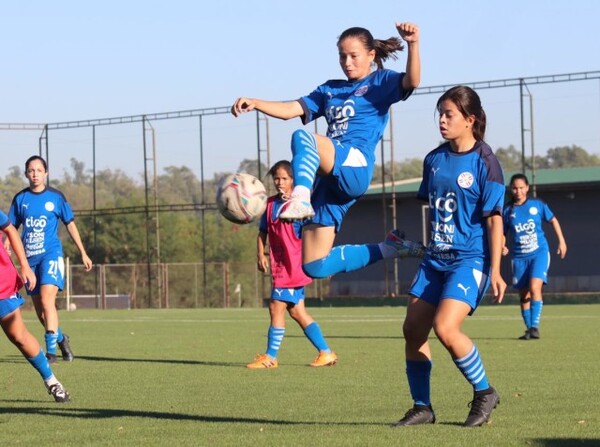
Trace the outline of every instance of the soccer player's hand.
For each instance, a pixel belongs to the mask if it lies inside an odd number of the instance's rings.
[[[257,266],[260,272],[266,273],[268,270],[269,266],[267,258],[263,254],[263,256],[258,257],[257,262]]]
[[[243,113],[249,112],[255,109],[256,104],[254,100],[250,99],[251,98],[239,97],[234,103],[231,108],[231,113],[236,117],[240,116]]]
[[[493,294],[493,298],[492,302],[498,304],[502,303],[507,286],[505,282],[499,272],[492,271],[491,278],[491,285]]]
[[[566,255],[567,251],[567,248],[566,243],[562,242],[564,243],[559,243],[557,254],[561,257],[559,258],[564,259]]]
[[[504,256],[508,255],[509,251],[509,249],[505,246],[503,246],[502,251],[502,255]]]
[[[87,255],[88,254],[83,254],[82,256],[82,260],[84,267],[85,272],[89,272],[92,268],[93,264],[91,260]]]
[[[396,27],[398,32],[402,38],[404,40],[408,43],[418,42],[419,38],[419,28],[416,24],[396,22]]]
[[[20,275],[25,284],[27,289],[30,291],[34,289],[36,285],[37,281],[37,279],[34,273],[28,265],[26,266],[21,266],[21,275]]]

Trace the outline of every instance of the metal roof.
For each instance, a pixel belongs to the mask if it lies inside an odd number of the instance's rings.
[[[596,183],[600,184],[600,166],[595,166],[591,167],[582,167],[551,169],[538,169],[535,173],[535,186],[552,186],[563,187],[576,185],[580,187]],[[418,178],[408,179],[396,181],[394,191],[400,194],[405,193],[416,193],[422,179]],[[383,189],[382,184],[374,184],[368,190],[366,195],[381,194]],[[505,171],[505,184],[508,186],[511,176],[517,172],[513,171]],[[385,193],[392,193],[391,183],[387,182],[385,185]],[[533,179],[531,171],[527,171],[526,174],[530,182],[533,183]]]

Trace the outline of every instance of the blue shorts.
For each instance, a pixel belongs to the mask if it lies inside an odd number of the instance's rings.
[[[462,266],[446,271],[435,270],[425,263],[421,263],[411,286],[409,293],[437,307],[442,299],[450,298],[467,303],[471,308],[471,315],[479,304],[490,284],[489,275],[489,268],[484,268],[484,272],[470,266]]]
[[[17,309],[24,305],[25,301],[17,292],[14,296],[4,299],[0,299],[0,319],[2,319],[8,315],[12,313]]]
[[[357,200],[361,196],[367,191],[372,177],[372,168],[363,153],[352,147],[346,147],[334,140],[335,156],[333,171],[330,175],[317,175],[312,193],[311,202],[315,211],[315,215],[311,223],[335,227],[337,233],[340,229],[342,221],[348,210]]]
[[[542,280],[545,285],[547,282],[547,276],[550,263],[550,253],[547,251],[543,251],[538,254],[522,258],[512,258],[512,270],[513,274],[512,279],[512,284],[515,289],[525,289],[529,288],[530,280],[533,278],[537,278]]]
[[[278,288],[272,287],[271,299],[274,300],[298,304],[301,300],[305,298],[305,292],[304,287],[290,288]]]
[[[40,295],[40,287],[43,285],[53,285],[57,286],[59,290],[63,290],[64,286],[64,259],[61,253],[48,253],[43,256],[30,260],[30,266],[34,273],[37,279],[36,287],[31,291],[28,290],[28,295]]]

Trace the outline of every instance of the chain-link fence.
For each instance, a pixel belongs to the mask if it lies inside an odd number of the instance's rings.
[[[209,263],[115,264],[106,264],[96,265],[91,272],[86,273],[81,265],[67,265],[67,285],[63,292],[59,294],[57,302],[60,308],[132,309],[139,308],[225,308],[262,307],[265,299],[270,297],[271,287],[271,279],[269,275],[261,273],[253,262],[215,262]],[[306,287],[306,296],[312,298],[322,298],[328,294],[329,280],[317,280]],[[148,277],[152,282],[152,290],[148,284]]]

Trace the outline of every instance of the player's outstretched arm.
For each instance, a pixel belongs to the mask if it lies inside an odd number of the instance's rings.
[[[280,119],[287,120],[301,116],[304,112],[299,102],[295,100],[293,101],[267,101],[253,98],[241,97],[234,102],[230,112],[236,117],[240,116],[241,114],[255,110],[259,111],[269,116]]]
[[[404,22],[396,22],[396,28],[401,37],[407,44],[408,51],[407,55],[406,74],[402,80],[402,85],[405,90],[416,89],[420,83],[421,77],[421,69],[419,49],[419,40],[420,32],[419,28],[416,24]]]

